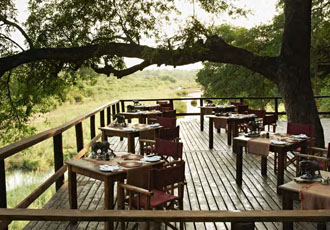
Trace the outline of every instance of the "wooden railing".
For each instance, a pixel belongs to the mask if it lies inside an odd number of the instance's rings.
[[[0,208],[7,208],[7,202],[5,160],[6,159],[32,146],[52,137],[53,139],[54,165],[55,173],[16,206],[16,208],[26,208],[54,183],[56,184],[56,191],[64,184],[64,174],[67,169],[63,162],[63,140],[62,133],[75,126],[77,154],[73,157],[76,159],[81,158],[88,151],[92,144],[100,138],[101,134],[96,134],[95,116],[99,113],[100,119],[100,127],[110,124],[113,115],[125,110],[125,103],[134,101],[132,100],[116,100],[100,107],[69,122],[56,128],[51,129],[35,135],[7,146],[0,148]],[[278,107],[281,97],[219,97],[217,98],[170,98],[148,99],[136,99],[140,101],[159,101],[168,100],[172,105],[175,101],[194,100],[198,100],[201,107],[204,103],[204,100],[208,99],[215,100],[231,100],[243,102],[246,100],[264,100],[262,99],[274,100],[275,112],[270,112],[268,113],[286,114],[278,111]],[[89,118],[90,120],[90,137],[91,141],[88,144],[84,145],[83,132],[83,127],[82,122]],[[200,115],[198,113],[179,113],[178,116]],[[278,217],[272,216],[272,221],[283,221],[284,219],[279,216]],[[322,216],[319,212],[316,211],[312,214],[322,220]],[[325,98],[330,98],[330,96],[315,96],[316,99]],[[330,111],[326,112],[320,112],[320,114],[330,114]],[[310,219],[305,219],[305,221],[314,221],[311,217]],[[203,215],[208,216],[207,212],[202,212]],[[183,216],[179,216],[176,218],[183,218]],[[92,215],[91,211],[88,215]],[[173,217],[173,220],[178,220]],[[75,213],[69,213],[73,215]],[[220,217],[219,221],[222,221]]]
[[[112,115],[116,114],[120,112],[120,101],[117,100],[109,103],[74,119],[63,125],[43,132],[22,140],[13,144],[4,147],[0,149],[0,208],[7,208],[6,189],[6,182],[5,159],[18,153],[21,151],[50,138],[53,137],[54,167],[55,173],[15,207],[18,208],[26,208],[54,183],[56,184],[56,191],[64,184],[64,174],[68,168],[64,165],[63,156],[63,141],[62,133],[63,133],[74,126],[75,130],[77,153],[74,158],[77,159],[82,157],[86,153],[93,143],[97,141],[101,136],[101,134],[96,134],[95,116],[99,113],[100,119],[99,127],[107,125],[111,123]],[[90,120],[90,134],[91,142],[84,146],[83,131],[83,124],[82,122],[89,118]],[[106,120],[105,117],[105,112],[106,114]]]
[[[149,102],[164,101],[168,101],[172,104],[176,101],[192,101],[196,100],[199,101],[199,105],[202,106],[204,105],[204,101],[208,99],[213,100],[234,101],[243,103],[247,100],[268,100],[273,101],[274,108],[274,112],[267,111],[267,114],[271,114],[284,115],[287,113],[285,112],[280,112],[279,110],[279,106],[282,99],[281,97],[196,97],[198,98],[192,97],[187,97],[183,98],[170,98],[148,99],[127,99],[121,100],[121,107],[125,109],[125,103],[128,102],[132,102],[133,100],[137,100],[141,102]],[[181,116],[188,116],[199,115],[199,113],[179,113],[176,115]],[[314,96],[315,100],[320,99],[329,99],[330,101],[330,96]],[[319,111],[318,113],[321,115],[330,115],[330,111]]]
[[[140,211],[142,210],[75,210],[65,209],[59,210],[35,209],[31,210],[23,209],[0,209],[0,220],[7,221],[21,220],[40,221],[112,221],[119,222],[123,221],[144,222],[182,222],[186,223],[191,222],[231,222],[231,229],[234,230],[242,229],[247,230],[254,229],[255,222],[304,222],[325,223],[330,221],[330,210],[297,210],[249,211],[172,211],[150,210]]]

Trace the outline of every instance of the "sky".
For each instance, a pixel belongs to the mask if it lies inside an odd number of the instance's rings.
[[[276,13],[276,4],[277,0],[234,0],[238,7],[239,6],[245,9],[248,9],[252,12],[246,17],[239,17],[234,19],[229,17],[230,16],[213,17],[204,12],[195,3],[195,16],[199,20],[205,23],[224,24],[228,24],[250,28],[257,25],[270,23],[273,17]],[[182,13],[182,18],[193,16],[193,7],[192,0],[182,0],[176,2],[176,6]],[[18,11],[18,21],[23,22],[27,17],[27,0],[15,0]],[[198,69],[202,68],[202,63],[197,63],[195,64],[180,66],[176,67],[176,69]],[[125,60],[127,67],[140,63],[143,60],[132,58],[125,58]],[[163,29],[169,34],[174,33],[175,29],[175,25],[169,25]],[[173,69],[173,67],[167,66],[162,65],[161,67],[153,66],[148,67],[148,69],[160,69],[158,68],[167,69]],[[149,41],[145,41],[145,45],[152,45]],[[20,36],[17,32],[15,36]]]

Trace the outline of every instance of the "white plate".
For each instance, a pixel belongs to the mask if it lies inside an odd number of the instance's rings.
[[[159,156],[153,156],[151,157],[145,157],[141,159],[141,161],[150,162],[156,162],[160,160],[162,158]]]

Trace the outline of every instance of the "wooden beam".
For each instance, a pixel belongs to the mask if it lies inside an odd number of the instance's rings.
[[[288,221],[301,222],[330,222],[330,210],[295,210],[257,211],[188,211],[168,210],[164,211],[160,210],[85,210],[59,209],[0,209],[0,220],[8,221],[19,220],[24,220],[61,221],[129,221],[140,222],[144,221],[163,222],[177,222],[181,221],[186,222],[231,222],[235,223],[246,222],[284,222]]]
[[[83,133],[82,122],[81,122],[77,124],[76,124],[75,128],[76,134],[76,138],[77,152],[78,152],[83,149],[84,146],[83,141],[84,143],[83,138]]]
[[[90,131],[91,139],[92,139],[94,138],[96,134],[95,125],[95,115],[94,115],[90,117]]]
[[[54,158],[54,172],[56,172],[61,168],[62,168],[64,163],[63,161],[64,157],[63,154],[63,148],[62,133],[60,133],[53,137]],[[60,176],[56,182],[56,190],[57,192],[64,183],[64,175]]]
[[[7,208],[6,187],[6,178],[5,167],[5,163],[4,159],[1,159],[0,162],[0,208]]]

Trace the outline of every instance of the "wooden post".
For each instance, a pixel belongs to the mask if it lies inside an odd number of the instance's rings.
[[[64,160],[63,153],[63,144],[62,133],[59,133],[53,137],[54,158],[54,168],[56,173],[63,165],[63,158]],[[62,175],[56,182],[56,190],[57,192],[64,183],[64,175]]]
[[[107,124],[108,126],[111,122],[111,112],[110,107],[107,107]]]
[[[103,109],[101,112],[100,110],[100,127],[104,127],[105,125],[105,113]]]
[[[244,104],[243,103],[243,98],[240,98],[240,103]]]
[[[7,208],[6,188],[6,184],[5,163],[4,159],[1,159],[0,162],[0,208]]]
[[[116,109],[114,103],[112,106],[112,114],[113,116],[116,115]]]
[[[279,99],[275,98],[275,114],[278,118],[278,100]]]
[[[76,126],[75,124],[76,138],[77,152],[78,152],[82,149],[83,149],[84,144],[83,143],[83,135],[82,122],[78,123]]]
[[[174,106],[173,100],[171,98],[169,101],[170,103],[170,107],[171,105],[172,109],[175,109]]]
[[[117,113],[120,113],[120,104],[118,103],[116,103],[116,109]]]
[[[92,139],[94,138],[96,134],[95,127],[95,115],[92,115],[90,118],[90,129],[91,139]]]
[[[121,101],[121,106],[122,112],[125,112],[125,101]]]

